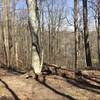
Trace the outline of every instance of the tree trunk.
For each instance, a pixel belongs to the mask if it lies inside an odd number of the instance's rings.
[[[100,64],[100,0],[98,0],[98,32],[97,41],[98,45],[97,43],[98,47],[98,59]]]
[[[16,58],[16,55],[19,55],[15,53],[17,53],[16,50],[17,52],[16,48],[18,44],[19,43],[16,43],[17,38],[16,35],[16,27],[17,29],[16,24],[16,8],[17,0],[13,0],[12,3],[12,35],[13,39],[12,37],[13,44],[12,42],[13,46],[11,53],[12,52],[11,58],[12,64],[13,66],[17,66],[18,68],[18,60],[17,59],[19,58]],[[16,44],[17,44],[17,45],[16,46]]]
[[[84,35],[84,42],[85,48],[86,62],[87,66],[92,66],[91,55],[90,49],[89,40],[88,27],[88,17],[87,4],[87,0],[83,0],[83,21]]]
[[[78,35],[79,37],[78,32],[78,0],[74,0],[74,25],[75,39],[75,70],[77,70],[78,64],[78,59],[79,49],[78,46],[79,48],[78,43]]]
[[[8,68],[10,64],[10,51],[11,43],[10,38],[11,40],[9,29],[9,21],[10,15],[9,17],[10,9],[10,1],[8,0],[2,0],[2,14],[3,26],[3,30],[4,44],[6,57],[6,61]]]
[[[26,0],[27,7],[28,7],[29,21],[29,26],[32,38],[32,66],[34,70],[34,71],[36,74],[40,74],[42,69],[43,59],[43,53],[40,48],[38,34],[38,27],[39,29],[38,23],[39,25],[38,17],[38,13],[37,0]]]

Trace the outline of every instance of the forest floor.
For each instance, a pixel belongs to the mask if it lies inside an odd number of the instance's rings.
[[[85,75],[88,77],[83,77],[80,79],[76,79],[71,71],[66,72],[66,76],[65,74],[62,74],[62,76],[56,75],[46,75],[45,78],[45,82],[46,83],[42,82],[42,77],[40,77],[40,80],[36,80],[33,75],[33,77],[27,77],[27,74],[21,74],[8,72],[7,70],[1,69],[0,70],[0,100],[100,100],[100,71],[93,70],[92,69],[88,75]],[[89,77],[89,75],[91,76],[92,74],[92,77]]]

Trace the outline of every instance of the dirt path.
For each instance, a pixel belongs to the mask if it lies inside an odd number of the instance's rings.
[[[46,76],[46,80],[45,84],[40,81],[36,81],[35,79],[31,77],[27,79],[26,76],[27,75],[20,75],[12,74],[2,69],[0,69],[0,100],[78,100],[100,100],[100,80],[98,79],[97,81],[85,80],[79,81],[72,79],[68,77],[64,78],[59,76],[54,75]]]

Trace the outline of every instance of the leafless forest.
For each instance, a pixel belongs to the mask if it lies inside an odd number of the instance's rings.
[[[0,100],[15,100],[49,100],[49,98],[45,96],[49,94],[48,91],[50,92],[50,96],[50,100],[62,100],[100,100],[100,59],[100,0],[0,0],[0,84],[2,84],[11,92],[12,98],[5,97],[5,95],[10,96],[8,92],[2,88],[2,85],[0,85],[0,96]],[[26,74],[31,72],[34,68],[34,73],[32,73],[35,78],[39,74],[40,80],[37,81],[36,82],[34,78],[30,79],[30,75]],[[34,84],[38,84],[36,90],[32,89]],[[48,90],[42,86],[39,85],[40,83],[50,89]],[[57,90],[54,89],[49,86],[50,84],[56,88]],[[15,92],[14,92],[8,87],[9,84]],[[34,96],[33,90],[38,91]],[[84,91],[76,88],[77,87],[83,89],[84,86]],[[46,81],[48,83],[41,82],[41,80]],[[91,93],[94,93],[94,97],[93,99]],[[58,83],[58,88],[54,85]],[[72,84],[73,89],[69,88]],[[56,92],[54,94],[49,90]],[[9,83],[12,79],[13,83]],[[77,91],[81,93],[77,95]],[[19,91],[17,91],[17,84],[18,88]],[[82,87],[81,84],[85,84]],[[39,88],[43,89],[39,91]],[[73,93],[72,90],[76,90]],[[32,79],[34,81],[32,84]],[[57,98],[55,97],[57,93]],[[20,89],[23,88],[23,91]],[[20,88],[20,84],[22,84]],[[22,87],[26,87],[25,89]],[[68,95],[64,95],[68,93]],[[4,99],[1,98],[3,96]],[[40,78],[43,77],[43,79]],[[15,79],[15,85],[14,81]],[[84,93],[87,92],[87,94]],[[7,84],[8,81],[8,85]]]

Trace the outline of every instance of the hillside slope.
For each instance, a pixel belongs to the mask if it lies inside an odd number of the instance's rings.
[[[42,78],[41,76],[39,81],[38,81],[34,79],[34,77],[25,78],[27,77],[27,74],[23,74],[21,75],[17,73],[12,73],[2,69],[0,69],[0,100],[100,100],[100,78],[96,77],[98,78],[84,78],[80,80],[79,79],[77,80],[73,77],[72,76],[72,72],[68,72],[68,76],[67,74],[66,77],[63,77],[55,75],[46,75],[45,79],[45,83],[42,82]],[[99,71],[95,71],[96,75],[100,75],[100,73]]]

